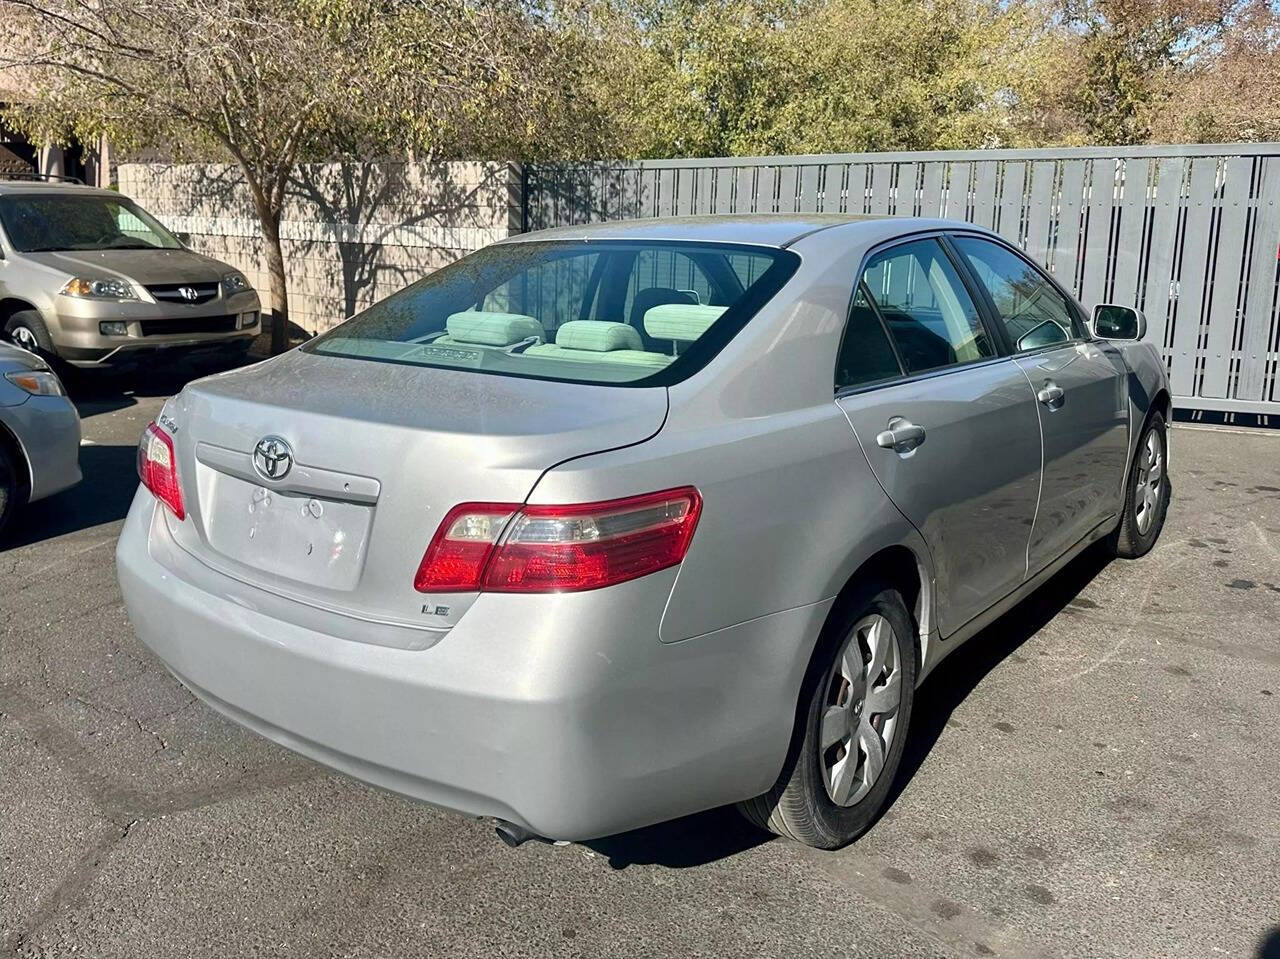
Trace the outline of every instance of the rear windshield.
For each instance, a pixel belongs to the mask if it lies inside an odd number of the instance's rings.
[[[683,379],[706,364],[795,271],[799,257],[778,249],[720,244],[573,241],[500,244],[476,252],[380,302],[302,347],[309,352],[404,364],[475,370],[503,375],[628,385],[663,385]]]
[[[77,251],[119,249],[178,249],[182,245],[151,216],[127,198],[78,193],[71,187],[64,192],[17,194],[0,197],[0,220],[11,244],[20,252]]]

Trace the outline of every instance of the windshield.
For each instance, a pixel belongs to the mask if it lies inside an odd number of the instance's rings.
[[[0,197],[0,221],[11,244],[19,252],[74,251],[117,249],[178,249],[182,245],[150,215],[128,199],[72,192],[17,194]]]
[[[371,307],[302,348],[310,352],[405,364],[474,370],[504,375],[616,384],[663,385],[681,380],[707,363],[793,273],[800,259],[793,253],[771,248],[706,243],[562,241],[500,244],[472,254]]]

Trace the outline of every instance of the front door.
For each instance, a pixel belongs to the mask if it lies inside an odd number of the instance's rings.
[[[1034,574],[1083,538],[1100,523],[1116,515],[1120,508],[1128,453],[1129,421],[1126,367],[1117,349],[1103,342],[1089,340],[1081,316],[1064,294],[1016,251],[1001,244],[971,235],[958,235],[952,238],[964,261],[990,299],[1011,350],[1035,392],[1044,445],[1044,479],[1028,554],[1030,572]]]
[[[951,260],[937,238],[899,243],[870,258],[850,316],[850,331],[885,327],[904,374],[900,378],[849,387],[837,397],[882,487],[901,512],[917,527],[929,546],[935,570],[938,623],[944,637],[1017,587],[1027,576],[1027,545],[1034,518],[1040,481],[1041,447],[1035,400],[1025,375],[1011,359],[998,357],[993,340]]]

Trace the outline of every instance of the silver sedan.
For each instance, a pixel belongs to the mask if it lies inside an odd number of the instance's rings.
[[[76,483],[81,479],[79,464],[80,420],[58,377],[39,356],[0,342],[0,537],[18,511],[29,503],[51,495]]]
[[[280,358],[193,383],[171,400],[141,441],[141,486],[118,544],[118,572],[133,627],[181,681],[214,709],[282,744],[371,783],[472,816],[496,818],[504,838],[588,839],[731,802],[759,825],[813,846],[837,848],[867,828],[885,802],[908,737],[917,685],[944,657],[1090,546],[1137,558],[1155,544],[1168,504],[1168,379],[1135,308],[1103,304],[1090,316],[1045,272],[996,235],[958,222],[890,218],[722,217],[584,226],[515,238],[465,257]]]

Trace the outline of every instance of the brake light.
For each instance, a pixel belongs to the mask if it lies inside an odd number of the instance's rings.
[[[172,511],[179,520],[186,519],[181,488],[178,479],[175,452],[173,442],[169,435],[152,422],[144,430],[138,447],[137,466],[139,477],[144,486]]]
[[[469,592],[478,590],[484,570],[499,536],[512,515],[520,508],[518,504],[467,503],[456,507],[446,515],[428,547],[415,577],[415,588],[420,592]]]
[[[681,563],[688,550],[701,510],[701,498],[695,488],[682,488],[603,502],[571,505],[463,504],[450,511],[435,534],[415,577],[415,587],[422,592],[561,592],[591,590],[631,580]]]

